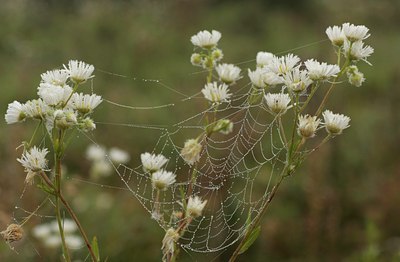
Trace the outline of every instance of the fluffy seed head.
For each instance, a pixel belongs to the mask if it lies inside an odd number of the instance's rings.
[[[200,159],[200,155],[202,148],[201,144],[196,140],[198,139],[190,139],[185,142],[184,147],[181,151],[181,155],[185,162],[191,165],[192,165]]]

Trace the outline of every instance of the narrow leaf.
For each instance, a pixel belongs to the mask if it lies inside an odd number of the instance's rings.
[[[98,262],[100,261],[100,257],[98,243],[96,236],[94,237],[93,237],[91,245],[92,245],[92,249],[95,255]]]
[[[258,237],[260,233],[261,229],[261,226],[259,226],[254,229],[253,230],[250,234],[246,241],[242,247],[239,252],[239,254],[241,254],[247,251],[247,250],[255,241]]]

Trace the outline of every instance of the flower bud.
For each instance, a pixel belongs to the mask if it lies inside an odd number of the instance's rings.
[[[190,139],[185,142],[184,147],[181,151],[181,155],[182,157],[185,161],[186,162],[191,165],[197,162],[200,158],[200,154],[202,149],[202,145],[196,140],[198,139]]]

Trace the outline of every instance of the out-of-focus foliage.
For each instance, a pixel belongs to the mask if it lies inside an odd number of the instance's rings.
[[[0,103],[3,114],[8,104],[14,100],[24,101],[34,97],[41,73],[70,59],[80,59],[96,66],[94,88],[107,99],[132,106],[153,106],[177,102],[181,106],[148,110],[128,110],[105,103],[96,112],[98,121],[132,124],[168,124],[175,123],[202,109],[204,105],[200,100],[188,103],[180,102],[183,97],[160,84],[142,79],[160,79],[162,84],[188,95],[198,92],[202,87],[204,75],[196,72],[189,62],[192,47],[189,41],[191,35],[202,29],[216,29],[222,32],[221,46],[232,64],[254,59],[258,50],[280,53],[294,50],[303,59],[314,57],[333,63],[334,55],[324,33],[327,26],[349,22],[369,26],[372,35],[367,42],[376,49],[370,60],[373,66],[363,65],[359,67],[368,79],[360,89],[350,86],[336,90],[327,107],[352,117],[351,127],[340,137],[314,154],[300,171],[283,186],[264,220],[261,236],[251,248],[240,259],[244,261],[339,261],[395,261],[400,258],[400,192],[400,107],[400,64],[397,57],[400,52],[400,1],[375,1],[371,0],[337,1],[144,1],[54,1],[4,0],[0,6]],[[90,235],[98,237],[102,257],[114,261],[132,261],[139,256],[142,261],[160,261],[160,250],[163,233],[131,194],[125,190],[97,186],[80,180],[90,180],[88,174],[90,166],[83,153],[90,140],[81,136],[70,148],[66,157],[69,180],[64,193],[73,203]],[[24,172],[15,160],[20,153],[17,143],[32,133],[33,125],[6,126],[3,121],[0,125],[0,198],[0,224],[2,229],[15,218],[20,221],[29,214],[19,211],[14,213],[16,205],[32,212],[40,203],[44,195],[34,188],[28,188],[20,200],[24,187]],[[94,135],[99,144],[121,147],[133,156],[130,165],[135,166],[139,163],[139,154],[154,147],[159,133],[146,129],[99,124]],[[3,241],[0,245],[0,261],[57,261],[60,250],[48,250],[29,234],[33,226],[51,218],[33,217],[24,227],[26,235],[24,240],[16,244],[14,252]],[[182,253],[181,261],[204,260],[226,261],[231,249],[221,254],[195,255]],[[90,182],[112,186],[123,187],[117,175]],[[240,64],[243,69],[254,67],[254,61]],[[49,206],[39,211],[39,215],[51,214]],[[74,253],[78,257],[82,256],[83,249]],[[121,77],[106,72],[127,76]]]

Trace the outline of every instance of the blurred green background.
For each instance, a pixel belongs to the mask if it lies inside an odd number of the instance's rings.
[[[333,63],[335,58],[329,41],[324,41],[326,27],[347,22],[365,25],[370,28],[371,36],[367,43],[375,48],[375,52],[369,60],[374,66],[363,64],[359,67],[368,80],[359,88],[344,85],[336,90],[329,103],[329,107],[352,117],[351,128],[309,158],[300,171],[283,186],[264,220],[262,235],[239,261],[400,261],[400,255],[400,149],[400,62],[400,1],[351,0],[261,1],[135,1],[121,0],[111,1],[3,0],[0,4],[0,103],[3,114],[12,100],[25,101],[35,97],[41,73],[61,65],[71,59],[80,59],[96,66],[94,85],[95,92],[110,100],[134,106],[153,106],[177,102],[181,106],[147,110],[128,110],[104,103],[95,114],[96,121],[132,124],[169,124],[177,122],[204,108],[201,101],[181,102],[182,96],[168,89],[165,85],[188,95],[194,94],[202,88],[205,76],[192,67],[189,60],[192,50],[190,36],[204,29],[216,29],[223,33],[219,46],[224,50],[225,62],[238,63],[254,59],[257,51],[284,52],[297,48],[294,52],[304,59],[312,58]],[[134,197],[124,190],[95,186],[72,178],[88,179],[90,164],[85,158],[84,151],[90,141],[80,136],[71,147],[66,157],[70,181],[65,185],[67,197],[71,199],[90,235],[96,234],[99,239],[102,256],[110,261],[160,261],[162,231],[144,210]],[[38,206],[44,194],[33,187],[28,188],[22,197],[25,175],[15,159],[21,154],[14,149],[33,132],[34,124],[26,124],[8,126],[1,120],[0,129],[0,225],[2,229],[14,219],[21,221],[27,214],[13,207],[17,206],[32,211]],[[160,133],[147,129],[99,124],[94,134],[98,142],[108,147],[116,146],[128,151],[132,157],[131,166],[137,166],[140,152],[152,150]],[[30,228],[49,219],[35,216],[23,227],[27,234],[24,240],[13,245],[14,251],[3,241],[0,245],[0,261],[59,261],[59,250],[51,250],[41,245],[30,233]],[[226,261],[232,249],[224,253],[199,255],[182,253],[181,261]],[[95,182],[100,184],[122,186],[116,175]],[[253,61],[240,65],[244,71],[255,66]],[[42,215],[51,214],[51,206],[38,213]],[[76,258],[83,257],[84,250],[73,253]],[[161,84],[141,79],[159,79]],[[112,205],[103,206],[105,198]],[[121,77],[106,72],[127,76]]]

